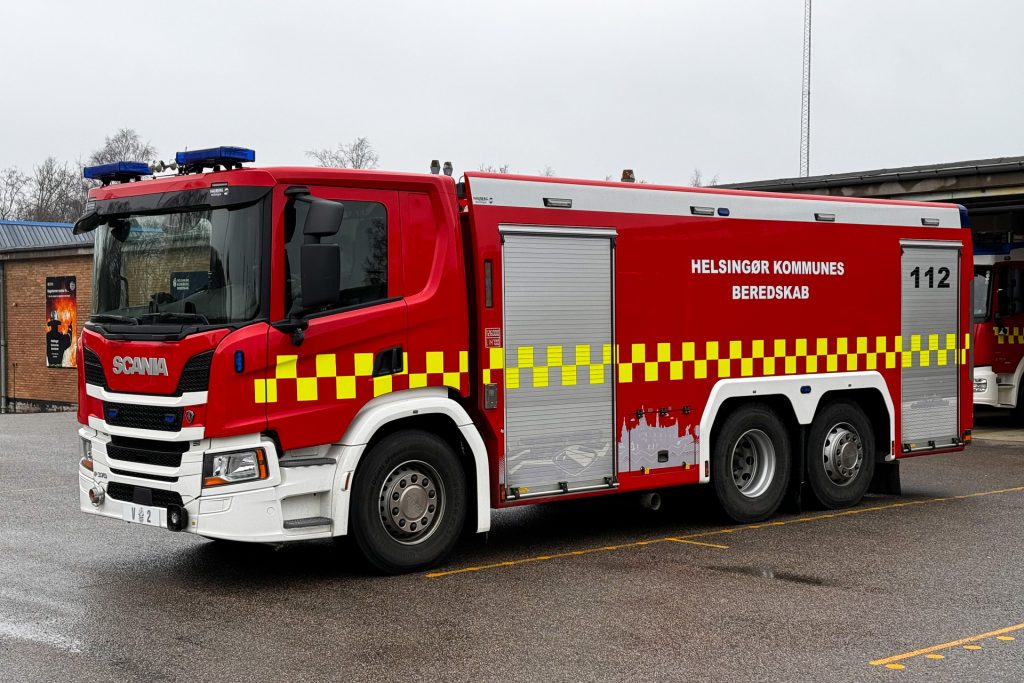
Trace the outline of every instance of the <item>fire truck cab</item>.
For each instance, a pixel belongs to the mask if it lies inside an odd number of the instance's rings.
[[[983,406],[1012,409],[1018,420],[1024,419],[1024,397],[1020,390],[1024,369],[1024,245],[1007,243],[990,246],[977,246],[974,253],[973,318],[975,343],[974,354],[974,404]]]
[[[969,274],[961,270],[961,254],[972,246],[958,206],[806,197],[469,173],[461,184],[444,175],[306,168],[246,168],[252,150],[220,148],[178,153],[178,174],[148,179],[149,167],[125,162],[86,171],[99,181],[75,230],[95,230],[94,312],[80,339],[80,502],[83,512],[220,539],[269,543],[352,535],[372,564],[389,573],[434,565],[452,549],[464,527],[486,532],[493,508],[711,482],[726,514],[740,523],[767,519],[795,485],[831,508],[857,504],[877,471],[894,471],[898,458],[961,450],[971,434]]]

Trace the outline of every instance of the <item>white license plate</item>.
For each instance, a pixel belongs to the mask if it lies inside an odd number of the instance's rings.
[[[124,520],[128,522],[161,527],[165,526],[163,518],[164,508],[146,506],[134,504],[124,504],[122,508],[122,516]]]

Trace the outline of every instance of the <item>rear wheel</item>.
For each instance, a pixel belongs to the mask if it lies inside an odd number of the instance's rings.
[[[466,487],[464,474],[457,458],[447,443],[432,434],[416,431],[404,431],[387,436],[365,454],[355,476],[350,510],[353,536],[369,562],[384,573],[398,573],[425,568],[438,563],[452,550],[459,538],[466,512]]]
[[[1016,394],[1015,406],[1011,410],[1011,417],[1012,421],[1015,426],[1024,426],[1024,387],[1018,386]]]
[[[790,476],[791,451],[790,440],[784,424],[770,408],[761,403],[740,408],[725,420],[713,446],[712,463],[712,477],[718,499],[726,515],[738,523],[760,522],[775,513],[782,501]]]
[[[814,420],[808,436],[807,453],[807,480],[814,495],[823,506],[832,509],[847,507],[857,504],[866,492],[873,476],[875,464],[875,446],[873,432],[869,421],[861,408],[852,402],[840,401],[826,406]]]

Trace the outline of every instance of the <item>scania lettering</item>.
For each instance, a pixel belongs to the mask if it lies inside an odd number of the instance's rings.
[[[114,356],[112,363],[112,371],[117,374],[168,375],[166,362],[166,358],[150,358]]]
[[[477,173],[442,175],[295,167],[255,168],[252,150],[226,147],[179,153],[177,174],[151,178],[148,165],[124,162],[86,170],[97,181],[76,231],[95,231],[94,311],[79,340],[80,506],[88,514],[221,539],[269,543],[347,536],[384,572],[412,571],[441,562],[464,530],[487,532],[494,509],[696,485],[712,486],[725,513],[739,524],[769,519],[788,495],[805,492],[829,509],[856,505],[871,485],[895,492],[902,458],[962,450],[969,440],[972,416],[970,270],[971,236],[956,205],[817,197]]]

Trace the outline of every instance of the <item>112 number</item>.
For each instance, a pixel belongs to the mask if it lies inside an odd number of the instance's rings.
[[[948,280],[950,276],[950,269],[946,267],[939,267],[938,272],[940,278],[937,284],[935,282],[935,269],[932,266],[922,273],[927,280],[927,288],[950,288]],[[920,267],[916,267],[909,273],[914,279],[914,288],[920,288],[921,280],[921,272]]]

